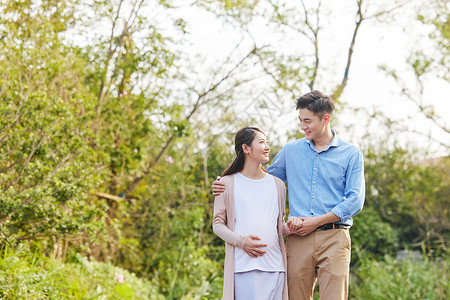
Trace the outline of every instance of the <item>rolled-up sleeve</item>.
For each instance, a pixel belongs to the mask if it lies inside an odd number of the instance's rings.
[[[344,196],[341,202],[331,210],[335,215],[341,219],[341,222],[345,222],[355,215],[361,211],[364,203],[365,193],[364,165],[363,156],[361,151],[357,151],[351,158],[346,172],[346,182],[345,187]]]

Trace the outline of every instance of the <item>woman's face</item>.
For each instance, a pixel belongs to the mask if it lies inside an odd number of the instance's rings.
[[[269,154],[270,148],[266,137],[263,133],[259,132],[256,132],[255,136],[248,150],[247,157],[254,160],[259,163],[265,163],[269,161]]]

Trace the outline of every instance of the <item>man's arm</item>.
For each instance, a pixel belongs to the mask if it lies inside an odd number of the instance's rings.
[[[217,197],[225,191],[225,184],[224,184],[221,182],[220,181],[221,177],[219,176],[216,177],[218,178],[214,181],[213,182],[211,187],[212,189],[213,195]]]
[[[325,224],[337,222],[341,219],[334,214],[335,213],[330,212],[323,215],[315,217],[300,217],[300,218],[303,222],[302,221],[301,227],[295,230],[290,230],[294,233],[303,236],[308,234],[315,230],[318,227]]]
[[[361,151],[359,151],[351,158],[346,174],[346,182],[343,200],[329,212],[323,215],[315,217],[302,217],[303,223],[300,229],[296,230],[295,233],[301,235],[306,235],[313,231],[318,227],[325,224],[332,223],[340,221],[344,222],[361,211],[364,202],[365,192],[364,167],[363,158]]]
[[[267,168],[266,170],[271,174],[279,178],[285,182],[287,182],[286,167],[286,152],[285,147],[283,147],[274,159],[272,165]]]
[[[344,196],[341,202],[332,209],[332,212],[344,222],[355,215],[361,211],[364,203],[365,193],[364,165],[363,158],[361,151],[358,151],[352,158],[349,163],[346,174],[346,180],[345,185]]]

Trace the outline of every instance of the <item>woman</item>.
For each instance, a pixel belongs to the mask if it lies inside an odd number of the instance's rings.
[[[286,276],[286,253],[283,236],[290,233],[284,221],[285,209],[285,186],[283,181],[267,173],[261,164],[269,161],[269,147],[265,134],[259,129],[255,127],[244,127],[238,131],[235,137],[235,151],[237,156],[224,172],[221,180],[225,185],[225,191],[215,198],[214,210],[213,229],[216,234],[226,242],[226,253],[225,257],[223,299],[259,299],[288,299]]]

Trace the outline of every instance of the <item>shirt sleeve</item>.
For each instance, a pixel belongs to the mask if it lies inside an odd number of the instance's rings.
[[[276,156],[271,166],[268,167],[267,170],[269,173],[279,178],[285,182],[287,181],[286,168],[286,160],[285,156],[287,155],[285,153],[286,151],[284,146],[279,153]]]
[[[346,173],[346,183],[344,192],[344,196],[341,202],[331,210],[335,215],[341,219],[341,222],[345,222],[352,217],[361,211],[364,203],[365,193],[364,164],[362,152],[359,150],[351,157]]]
[[[228,195],[227,190],[215,198],[214,207],[213,221],[213,225],[212,225],[214,233],[227,243],[244,249],[246,237],[238,234],[234,232],[228,227],[226,206],[226,202]]]

